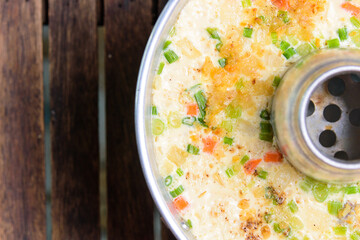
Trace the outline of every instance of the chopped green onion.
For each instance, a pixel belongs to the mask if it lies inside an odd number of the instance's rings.
[[[261,118],[265,120],[270,120],[270,114],[268,110],[267,109],[263,109],[265,110],[262,110],[260,114],[260,118]]]
[[[168,122],[168,125],[173,128],[179,128],[181,125],[181,119],[179,113],[175,112],[170,112],[167,118]]]
[[[260,124],[260,131],[263,133],[271,133],[273,132],[272,125],[271,126],[270,122],[266,121],[261,121]]]
[[[249,160],[250,160],[250,157],[248,155],[244,155],[240,161],[240,164],[243,165]]]
[[[207,128],[208,127],[205,122],[203,118],[200,117],[198,118],[197,119],[200,124],[201,126],[202,124],[202,126]]]
[[[353,43],[358,47],[360,47],[360,29],[356,29],[356,30],[351,31],[349,35],[350,36]]]
[[[241,77],[235,84],[236,91],[237,90],[241,90],[244,86],[243,80]]]
[[[169,33],[169,37],[170,35],[171,37],[175,35],[176,33],[176,28],[175,27],[176,26],[172,27]]]
[[[299,186],[303,191],[308,192],[311,190],[312,190],[313,186],[314,186],[315,182],[314,180],[308,177],[306,177],[299,185]]]
[[[265,17],[261,15],[262,16],[257,17],[260,19],[264,22],[266,21]]]
[[[270,223],[272,221],[271,217],[272,219],[272,214],[268,213],[267,212],[264,216],[264,219],[266,223]]]
[[[165,186],[170,186],[173,180],[171,176],[170,175],[166,177],[165,180]]]
[[[312,48],[311,44],[307,43],[304,43],[302,44],[296,48],[296,52],[301,56],[305,56],[309,54],[312,50]]]
[[[335,226],[337,227],[333,227],[333,232],[334,230],[335,235],[346,235],[347,229],[347,227],[343,226]]]
[[[280,44],[280,48],[283,52],[287,50],[290,46],[290,43],[289,43],[285,41],[281,41]]]
[[[333,185],[331,187],[330,185],[329,192],[332,193],[338,193],[342,190],[339,186]]]
[[[165,124],[159,119],[153,119],[152,122],[152,131],[153,135],[161,135],[163,132],[165,128]]]
[[[277,16],[282,19],[284,23],[288,23],[290,20],[288,16],[288,12],[286,11],[279,10],[278,13],[278,15]]]
[[[193,125],[196,120],[196,118],[194,117],[186,117],[182,119],[182,124],[190,126],[194,126]]]
[[[351,234],[350,237],[351,240],[360,240],[360,232],[355,232]]]
[[[232,168],[228,168],[225,172],[227,174],[228,178],[231,178],[234,174],[234,172]]]
[[[224,144],[230,145],[230,147],[233,143],[233,138],[225,137],[224,138]]]
[[[259,135],[259,139],[265,141],[272,142],[273,140],[273,133],[260,133]]]
[[[177,61],[179,58],[175,52],[171,50],[167,50],[169,51],[164,52],[164,55],[166,59],[170,64]]]
[[[339,38],[342,42],[343,41],[347,39],[348,37],[347,28],[346,27],[338,29],[337,34],[338,32]]]
[[[340,44],[340,43],[339,39],[336,38],[336,39],[327,40],[326,42],[329,49],[330,48],[339,48]]]
[[[191,153],[189,154],[198,155],[199,153],[199,148],[196,147],[196,146],[189,144],[187,146],[187,152]]]
[[[251,28],[245,27],[243,31],[243,36],[247,38],[251,38],[252,37],[253,29]]]
[[[188,92],[195,89],[200,86],[201,86],[201,83],[194,85],[187,89],[184,90],[187,92]]]
[[[226,58],[222,58],[218,60],[219,65],[223,68],[225,67],[227,62]]]
[[[165,65],[164,61],[163,63],[162,61],[159,65],[157,73],[159,76],[161,74]]]
[[[156,115],[159,113],[157,111],[157,107],[156,106],[152,106],[152,115]]]
[[[184,189],[182,185],[179,186],[179,187],[174,190],[170,192],[170,195],[174,198],[175,198],[180,195],[180,194],[184,192]]]
[[[315,184],[312,190],[315,200],[317,200],[319,202],[324,202],[328,196],[329,194],[329,189],[325,183],[321,183],[319,182]]]
[[[355,194],[359,192],[359,188],[358,190],[357,186],[349,186],[344,188],[344,192],[349,195],[351,194]]]
[[[273,87],[278,87],[281,81],[281,78],[279,76],[275,76],[272,84]]]
[[[261,171],[258,171],[258,175],[257,176],[262,179],[266,179],[268,174],[269,173],[263,170],[259,170]]]
[[[353,16],[353,17],[350,18],[350,22],[357,28],[360,28],[360,20],[357,18]]]
[[[275,32],[271,32],[271,37],[273,45],[274,44],[276,44],[278,40],[278,34]]]
[[[166,41],[165,42],[163,46],[163,50],[166,50],[168,47],[172,42],[168,40]]]
[[[338,214],[338,213],[342,207],[342,203],[338,201],[329,201],[327,207],[328,205],[328,212],[333,215],[337,216]]]
[[[210,27],[206,29],[208,33],[209,33],[211,38],[214,39],[221,40],[219,35],[217,31],[217,28],[210,28]]]
[[[187,225],[189,229],[192,229],[192,222],[189,218],[186,222],[186,226]]]
[[[182,177],[184,173],[182,169],[180,168],[179,167],[176,171],[177,174],[179,174],[177,175],[181,177],[181,175]]]
[[[199,92],[198,90],[198,92],[194,94],[194,97],[197,103],[200,113],[202,119],[204,119],[206,114],[205,107],[206,109],[206,103],[207,101],[203,93],[204,92],[200,90]]]
[[[273,226],[274,231],[277,233],[281,233],[283,230],[282,228],[281,230],[279,223],[274,223]]]
[[[299,40],[294,36],[289,36],[289,38],[288,39],[291,45],[296,46],[299,42]]]
[[[216,44],[216,48],[219,52],[220,50],[223,45],[223,44],[224,43],[220,42]]]
[[[286,59],[290,59],[294,54],[295,56],[296,52],[294,48],[288,48],[284,53],[283,51],[283,55]]]
[[[292,213],[296,213],[298,211],[298,207],[295,201],[293,200],[291,200],[288,204],[288,206],[289,208]]]
[[[242,0],[242,4],[243,8],[250,7],[252,5],[251,0]]]
[[[221,126],[221,127],[227,131],[228,133],[232,132],[233,128],[232,122],[230,121],[224,120],[226,121],[222,121]]]
[[[242,113],[242,109],[241,108],[237,103],[233,101],[234,102],[232,102],[226,107],[225,112],[226,116],[230,118],[235,119],[240,117]]]

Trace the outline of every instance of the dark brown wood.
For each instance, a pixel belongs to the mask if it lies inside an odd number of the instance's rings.
[[[140,165],[135,139],[134,120],[134,105],[136,81],[141,58],[152,27],[152,0],[105,0],[106,57],[106,87],[107,95],[106,99],[107,115],[107,172],[108,194],[108,240],[127,239],[138,240],[153,239],[153,203],[144,180]]]
[[[99,165],[98,120],[98,69],[96,1],[90,0],[49,0],[50,61],[50,74],[51,114],[52,182],[52,236],[53,240],[73,239],[84,239],[88,240],[100,238],[99,217]]]
[[[28,240],[32,239],[45,240],[45,197],[44,142],[43,101],[42,54],[42,2],[37,0],[13,0],[9,1],[0,1],[0,100],[1,104],[0,111],[0,239],[13,240]]]

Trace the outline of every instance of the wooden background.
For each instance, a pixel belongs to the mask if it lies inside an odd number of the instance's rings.
[[[49,26],[50,93],[51,183],[51,220],[52,230],[51,239],[100,239],[100,235],[99,132],[99,107],[98,103],[99,77],[99,62],[105,62],[106,96],[106,155],[107,209],[106,230],[108,239],[154,239],[154,205],[146,186],[141,170],[135,141],[134,122],[134,104],[136,80],[141,57],[148,37],[159,14],[167,0],[0,0],[0,102],[4,103],[0,107],[0,239],[11,240],[46,240],[46,220],[44,131],[43,26]],[[105,50],[104,59],[99,59],[98,46],[99,42],[98,27],[103,26],[105,33]],[[162,225],[161,239],[174,239],[170,232]]]

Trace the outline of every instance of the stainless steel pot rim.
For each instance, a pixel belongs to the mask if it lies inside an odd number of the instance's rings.
[[[306,125],[306,121],[305,119],[308,103],[309,100],[316,87],[328,80],[332,77],[339,75],[339,73],[345,74],[355,72],[360,72],[360,66],[344,65],[346,66],[341,66],[333,69],[323,74],[318,78],[309,86],[308,91],[306,91],[303,97],[300,105],[299,118],[301,132],[306,143],[309,148],[317,157],[330,166],[341,169],[351,170],[354,169],[360,169],[360,158],[352,161],[345,161],[337,159],[330,159],[322,154],[315,146],[310,138]]]
[[[149,144],[146,139],[146,125],[145,120],[146,106],[145,102],[146,92],[146,86],[152,66],[155,55],[162,35],[165,30],[166,24],[179,6],[180,0],[172,0],[168,2],[157,21],[150,36],[146,47],[144,53],[139,71],[136,90],[135,107],[135,121],[136,139],[142,168],[149,190],[156,205],[166,223],[173,233],[177,238],[186,240],[187,238],[183,230],[174,216],[169,209],[158,184],[150,163],[148,150]]]

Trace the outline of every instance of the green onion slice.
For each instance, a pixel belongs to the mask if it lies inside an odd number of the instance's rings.
[[[350,18],[350,22],[357,28],[360,28],[360,20],[357,18],[353,16],[353,17]]]
[[[196,147],[196,146],[189,144],[187,146],[187,152],[189,152],[191,154],[195,155],[199,155],[199,148]]]
[[[329,201],[327,207],[328,205],[328,212],[333,215],[337,216],[342,207],[342,203],[338,201]]]
[[[250,160],[250,157],[248,155],[244,155],[240,161],[240,164],[244,165],[246,162]]]
[[[233,119],[237,119],[237,118],[241,117],[242,111],[241,107],[234,101],[232,102],[226,107],[225,112],[226,116]]]
[[[225,136],[224,139],[224,144],[230,145],[230,147],[233,143],[233,138],[230,138]]]
[[[342,42],[343,41],[347,39],[348,37],[347,28],[346,27],[338,29],[337,34],[338,32],[339,38]]]
[[[247,38],[251,38],[252,37],[253,29],[251,28],[245,27],[243,32],[243,36]]]
[[[293,200],[291,200],[288,204],[288,206],[289,208],[292,213],[296,213],[298,211],[298,207],[295,201]]]
[[[229,179],[230,178],[233,176],[234,176],[234,172],[232,168],[228,168],[225,172]]]
[[[284,23],[288,23],[290,20],[288,16],[288,12],[286,11],[280,10],[279,9],[278,14],[277,16],[282,19]]]
[[[270,114],[268,110],[266,109],[265,109],[261,111],[260,114],[260,118],[264,119],[265,120],[270,120]]]
[[[209,33],[211,38],[214,39],[221,40],[219,35],[217,31],[217,28],[210,28],[210,27],[206,29],[208,33]]]
[[[281,81],[281,78],[279,76],[275,76],[272,84],[273,87],[278,87]]]
[[[165,42],[163,46],[163,50],[166,50],[168,47],[172,42],[168,40],[166,41]]]
[[[172,50],[169,50],[165,52],[164,51],[164,55],[166,59],[170,64],[177,61],[179,58],[177,54]]]
[[[223,68],[226,66],[227,62],[226,58],[222,58],[218,60],[219,65]]]
[[[328,196],[329,194],[329,189],[325,183],[320,183],[320,182],[315,184],[312,190],[314,197],[318,202],[324,202]]]
[[[281,41],[280,44],[280,49],[283,51],[285,51],[290,47],[290,43],[289,43],[285,41]]]
[[[193,117],[186,117],[182,119],[182,124],[190,126],[194,126],[193,125],[196,120],[196,118],[192,116]]]
[[[180,195],[180,194],[184,192],[184,189],[182,185],[179,186],[179,187],[174,190],[170,192],[170,195],[174,198],[175,198]]]
[[[257,172],[257,176],[262,179],[266,179],[268,174],[269,173],[263,170],[261,170]]]
[[[157,111],[157,107],[156,106],[152,106],[152,115],[156,115],[159,113]]]
[[[165,64],[164,62],[161,62],[159,65],[157,73],[159,76],[161,74],[164,68]]]
[[[347,229],[347,227],[345,226],[335,226],[337,227],[333,227],[333,232],[334,230],[335,235],[339,235],[343,236],[346,235]]]
[[[177,175],[181,177],[181,175],[182,177],[184,173],[182,169],[180,168],[179,167],[176,171],[177,174],[179,174]]]
[[[172,182],[173,181],[172,176],[170,176],[170,175],[166,177],[165,180],[165,186],[170,186]]]
[[[339,39],[336,38],[336,39],[327,40],[326,42],[329,49],[330,48],[338,48],[340,47],[340,43]]]
[[[153,119],[152,122],[152,131],[153,135],[161,135],[163,132],[165,128],[165,124],[159,119]]]
[[[269,121],[261,121],[260,124],[260,131],[263,133],[272,133],[273,131],[272,126]]]
[[[275,32],[271,32],[271,37],[273,45],[274,44],[276,44],[278,40],[278,34]]]
[[[242,4],[243,8],[246,8],[251,6],[252,4],[251,0],[242,0]]]
[[[359,192],[359,190],[357,186],[348,186],[344,188],[345,193],[349,195],[351,194],[355,194]]]
[[[204,119],[206,114],[205,107],[206,109],[206,103],[207,101],[202,91],[201,90],[199,91],[198,92],[194,94],[194,97],[197,103],[200,113],[202,119]]]
[[[307,43],[304,43],[302,44],[296,48],[296,52],[301,56],[305,56],[309,54],[312,50],[312,48],[311,44]]]
[[[289,59],[294,55],[296,54],[296,50],[295,49],[291,47],[292,48],[288,48],[284,53],[283,51],[283,56],[287,59]]]

